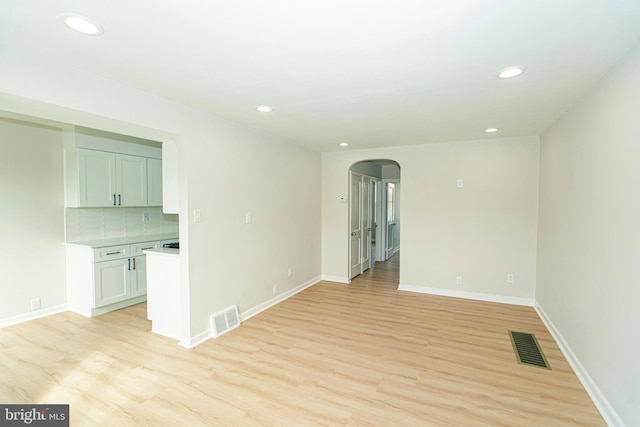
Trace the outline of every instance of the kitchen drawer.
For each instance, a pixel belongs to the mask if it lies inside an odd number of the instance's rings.
[[[131,245],[131,256],[142,256],[144,250],[153,249],[157,249],[162,247],[161,241],[152,241],[150,242],[146,242],[134,244]]]
[[[105,247],[94,249],[94,261],[97,262],[117,259],[129,257],[130,248],[129,245],[121,245],[117,246]]]

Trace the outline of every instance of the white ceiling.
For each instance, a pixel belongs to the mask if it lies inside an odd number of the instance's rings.
[[[640,0],[325,0],[321,1],[287,0],[64,0],[0,0],[0,61],[20,54],[38,58],[45,72],[48,64],[79,68],[248,125],[322,152],[339,150],[338,142],[350,142],[350,149],[540,134],[594,85],[626,53],[638,44],[640,33]],[[66,11],[94,18],[106,30],[102,37],[81,36],[65,27],[58,16]],[[517,79],[499,80],[495,76],[499,69],[513,65],[525,65],[528,71]],[[273,113],[258,113],[253,108],[263,103],[274,107]],[[483,129],[496,126],[502,131],[488,136]]]

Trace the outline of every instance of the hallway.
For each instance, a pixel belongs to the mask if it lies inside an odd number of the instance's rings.
[[[350,286],[370,286],[387,289],[397,290],[399,283],[400,255],[400,251],[399,251],[386,261],[382,262],[375,262],[374,266],[360,275],[356,276],[352,281]]]

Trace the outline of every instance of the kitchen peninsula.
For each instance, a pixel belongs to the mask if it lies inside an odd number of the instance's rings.
[[[145,250],[147,265],[147,310],[148,318],[152,323],[152,332],[178,340],[181,340],[182,313],[181,306],[180,277],[180,264],[179,249],[161,247]]]

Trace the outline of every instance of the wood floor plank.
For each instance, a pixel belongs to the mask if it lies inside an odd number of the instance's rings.
[[[606,425],[552,338],[532,308],[427,295],[397,291],[399,255],[357,277],[350,285],[321,282],[243,323],[239,329],[190,350],[177,346],[174,341],[151,333],[145,303],[89,319],[68,312],[5,328],[0,331],[0,401],[4,403],[70,403],[71,425],[168,426],[492,426],[601,426]],[[507,331],[534,332],[553,370],[518,365]]]

